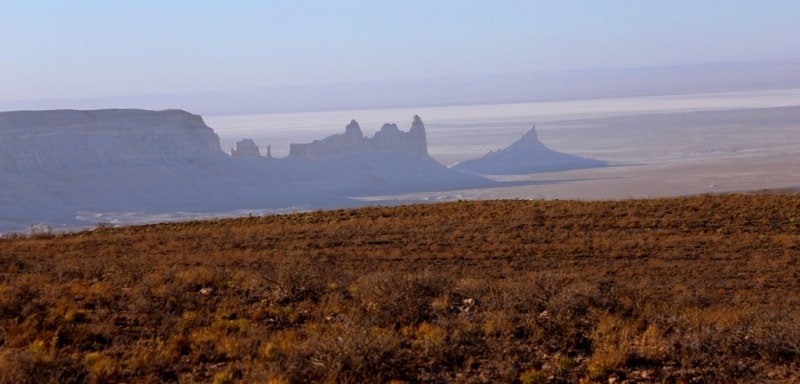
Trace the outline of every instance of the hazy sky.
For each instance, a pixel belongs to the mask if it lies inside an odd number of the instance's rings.
[[[643,0],[525,1],[412,0],[396,1],[262,1],[158,0],[117,1],[7,0],[0,3],[0,100],[13,100],[131,95],[261,87],[512,74],[540,71],[639,67],[741,61],[800,59],[800,0],[691,0],[647,1]]]

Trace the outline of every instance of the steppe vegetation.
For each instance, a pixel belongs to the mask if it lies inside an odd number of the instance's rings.
[[[313,212],[283,215],[112,228],[105,225],[83,233],[16,235],[0,239],[0,383],[212,382],[217,383],[508,382],[512,383],[635,382],[671,383],[800,382],[800,195],[768,193],[599,202],[555,201],[474,201]]]

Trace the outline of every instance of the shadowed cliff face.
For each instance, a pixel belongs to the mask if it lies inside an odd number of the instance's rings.
[[[534,126],[517,141],[508,147],[497,151],[490,152],[480,158],[465,161],[455,164],[452,168],[477,174],[496,175],[525,174],[597,167],[607,165],[604,161],[597,160],[554,151],[543,144],[538,137]]]
[[[509,148],[522,147],[544,147],[544,145],[539,139],[535,127],[532,128],[517,141]]]
[[[419,116],[414,116],[411,129],[407,132],[401,131],[396,124],[387,123],[372,137],[365,137],[357,121],[353,120],[345,128],[345,133],[328,136],[324,139],[305,144],[291,144],[289,158],[304,158],[311,159],[334,158],[350,155],[376,153],[404,153],[422,157],[428,157],[426,134],[424,124]]]

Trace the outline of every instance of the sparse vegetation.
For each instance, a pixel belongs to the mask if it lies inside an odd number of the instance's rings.
[[[329,211],[116,228],[101,226],[90,232],[59,234],[39,231],[0,239],[0,383],[137,382],[337,382],[505,382],[528,383],[617,382],[687,383],[691,382],[800,382],[800,196],[787,194],[732,195],[602,202],[552,201],[461,201],[452,203]]]

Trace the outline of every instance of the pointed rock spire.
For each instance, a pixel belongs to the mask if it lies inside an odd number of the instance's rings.
[[[412,121],[412,125],[410,131],[411,132],[420,131],[420,130],[424,133],[425,128],[423,123],[421,119],[418,115],[414,115]]]
[[[492,151],[480,158],[468,160],[455,164],[452,168],[479,174],[509,175],[514,174],[527,174],[541,172],[548,172],[606,166],[604,161],[592,159],[555,151],[545,146],[539,139],[534,126],[517,141],[508,147],[496,151]]]
[[[539,136],[536,132],[536,126],[534,125],[531,129],[519,138],[516,143],[512,144],[511,147],[518,146],[528,146],[526,147],[535,146],[544,146],[540,140],[539,142]]]
[[[347,137],[356,138],[360,139],[363,138],[363,134],[360,127],[358,123],[354,118],[345,128],[345,134]]]
[[[418,153],[422,155],[428,155],[427,146],[427,140],[425,128],[424,124],[422,120],[418,115],[414,115],[412,121],[412,125],[409,132],[415,143],[415,148]]]

